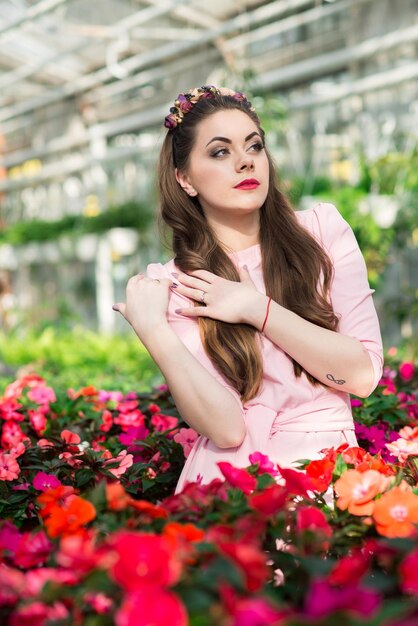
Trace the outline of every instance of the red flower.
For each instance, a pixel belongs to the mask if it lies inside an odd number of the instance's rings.
[[[261,493],[252,494],[249,498],[249,505],[263,515],[269,516],[275,514],[282,509],[286,501],[288,491],[282,486],[275,484],[265,488]]]
[[[328,536],[332,536],[332,530],[328,523],[325,515],[321,510],[311,506],[301,506],[297,508],[296,526],[298,531],[304,531],[306,530],[316,532],[320,532]]]
[[[56,555],[56,561],[58,565],[70,571],[77,576],[85,574],[89,572],[101,561],[102,555],[95,545],[95,532],[90,530],[80,534],[65,536],[61,538],[59,550]]]
[[[187,626],[188,622],[187,612],[182,602],[172,591],[156,588],[139,589],[135,592],[127,595],[115,617],[115,626]]]
[[[132,498],[129,501],[129,503],[133,508],[142,513],[146,515],[152,519],[163,518],[168,518],[168,512],[161,506],[156,505],[148,501],[144,500],[136,500]]]
[[[400,565],[399,570],[401,581],[401,588],[405,593],[414,594],[418,594],[418,548],[411,553],[412,554],[407,555]]]
[[[160,414],[154,414],[151,418],[150,422],[151,424],[157,432],[164,432],[176,428],[178,424],[178,418],[173,416],[166,415]],[[172,438],[176,433],[172,432],[167,434],[168,437]]]
[[[351,585],[360,581],[360,580],[369,569],[370,556],[359,550],[358,550],[349,555],[341,558],[332,569],[328,577],[328,582],[332,585]]]
[[[244,578],[247,590],[253,592],[259,590],[268,579],[271,573],[266,563],[266,555],[254,545],[241,543],[219,543],[220,550],[232,560],[239,567]]]
[[[172,546],[171,541],[165,537],[139,532],[121,532],[113,538],[112,543],[118,558],[112,569],[112,577],[128,592],[137,592],[145,588],[162,587],[176,583],[181,573],[181,564],[171,550]]]
[[[244,493],[248,495],[256,488],[257,482],[254,476],[251,475],[247,470],[234,467],[233,465],[228,462],[218,462],[218,467],[230,485],[235,488],[241,489]]]
[[[285,479],[286,483],[286,488],[289,493],[293,495],[300,495],[306,498],[310,498],[310,495],[308,494],[308,490],[313,490],[314,488],[310,477],[299,471],[287,468],[281,468],[279,465],[277,466],[281,476]]]
[[[336,463],[325,457],[324,459],[311,461],[305,468],[306,474],[311,480],[314,489],[320,492],[325,492],[331,483],[333,471]]]

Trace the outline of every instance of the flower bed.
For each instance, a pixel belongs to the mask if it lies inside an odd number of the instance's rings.
[[[418,468],[418,420],[414,365],[405,362],[399,366],[389,365],[375,394],[366,400],[352,399],[360,447],[324,451],[322,460],[305,463],[305,473],[276,467],[261,452],[251,455],[247,470],[220,463],[224,480],[215,480],[209,485],[189,484],[181,494],[173,495],[177,477],[197,435],[180,420],[166,386],[145,394],[99,391],[93,387],[63,390],[51,388],[41,376],[29,375],[8,385],[0,401],[1,434],[0,479],[0,623],[5,626],[41,625],[124,626],[244,626],[361,625],[412,626],[418,622]]]

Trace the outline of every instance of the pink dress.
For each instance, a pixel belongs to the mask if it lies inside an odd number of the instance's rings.
[[[176,308],[191,306],[191,300],[170,289],[168,320],[172,328],[190,351],[234,396],[242,409],[247,431],[244,441],[239,447],[224,449],[219,448],[206,437],[199,437],[188,457],[177,486],[179,492],[187,482],[201,478],[204,484],[221,475],[216,462],[227,461],[241,468],[249,465],[249,454],[260,451],[282,466],[290,468],[296,460],[320,458],[320,450],[347,442],[351,445],[357,445],[348,393],[329,388],[312,386],[303,374],[299,379],[294,376],[292,362],[281,349],[262,335],[264,375],[262,388],[258,395],[243,405],[237,391],[231,387],[215,369],[203,348],[199,334],[197,321],[174,313]],[[330,255],[335,268],[331,296],[334,311],[341,316],[338,331],[342,334],[357,338],[369,352],[374,370],[374,381],[370,394],[376,386],[382,373],[383,353],[379,325],[368,282],[365,263],[352,230],[333,205],[320,203],[313,208],[295,213],[299,222],[314,236]],[[247,265],[251,277],[259,291],[265,293],[259,244],[230,255],[237,266]],[[172,278],[171,272],[179,271],[171,260],[164,265],[157,263],[148,265],[147,274],[150,278]]]

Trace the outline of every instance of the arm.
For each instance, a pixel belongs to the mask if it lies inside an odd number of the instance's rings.
[[[239,394],[222,383],[219,376],[214,376],[190,351],[180,337],[190,334],[191,326],[196,324],[195,320],[176,319],[172,309],[185,300],[170,291],[172,281],[165,278],[150,279],[138,274],[128,282],[126,293],[126,304],[118,303],[115,307],[125,317],[160,369],[166,380],[177,407],[183,419],[198,432],[212,440],[214,444],[222,448],[239,446],[245,435],[246,430],[240,398]],[[172,328],[176,327],[178,335]],[[158,272],[159,276],[165,275]]]
[[[335,311],[340,317],[338,332],[326,330],[308,321],[272,301],[264,334],[310,373],[329,387],[364,397],[371,393],[379,381],[382,365],[382,348],[379,325],[368,282],[365,264],[352,230],[333,206],[323,204],[313,212],[318,236],[334,261],[335,274],[331,290],[331,300]],[[265,316],[268,299],[265,295],[257,291],[246,273],[241,269],[241,283],[236,283],[222,279],[208,272],[200,271],[191,273],[193,277],[181,273],[179,280],[182,284],[182,294],[197,298],[193,293],[199,294],[202,289],[207,292],[205,301],[209,306],[184,309],[180,312],[186,316],[205,315],[231,322],[246,322],[261,330]]]

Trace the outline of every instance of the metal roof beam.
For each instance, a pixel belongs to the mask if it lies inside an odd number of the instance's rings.
[[[247,28],[253,25],[278,17],[288,10],[290,6],[300,8],[311,3],[311,0],[277,0],[253,10],[253,11],[236,16],[214,28],[208,30],[201,35],[199,41],[185,42],[172,42],[143,53],[130,57],[119,62],[120,68],[130,74],[136,71],[157,65],[176,55],[182,55],[206,44],[213,42],[216,38],[224,36],[241,28]],[[13,107],[5,108],[0,114],[0,121],[4,121],[25,113],[31,112],[47,105],[92,89],[98,85],[105,83],[114,77],[106,66],[98,70],[69,83],[58,89],[52,90],[44,96],[21,103],[17,103]],[[185,0],[175,0],[177,4]]]
[[[21,17],[0,28],[0,46],[4,43],[25,24],[33,21],[46,14],[51,12],[60,6],[69,2],[71,0],[42,0],[28,8]]]

